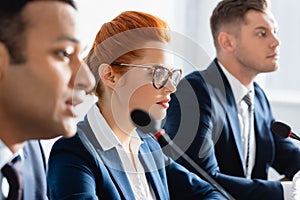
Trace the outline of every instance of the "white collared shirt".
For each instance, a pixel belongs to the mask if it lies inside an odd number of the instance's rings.
[[[238,117],[240,126],[242,143],[243,149],[244,161],[243,165],[244,167],[244,171],[246,171],[245,168],[246,162],[246,158],[248,146],[248,128],[249,124],[248,105],[243,101],[243,97],[250,91],[250,95],[251,101],[254,108],[254,88],[253,84],[251,84],[250,89],[241,84],[241,82],[228,72],[224,66],[219,62],[219,64],[222,70],[227,78],[232,90],[235,100],[238,112]],[[249,161],[248,168],[249,166],[248,174],[246,174],[246,178],[252,179],[251,178],[251,173],[255,164],[256,148],[256,144],[254,128],[254,120],[253,119],[251,124],[250,123],[251,128],[250,137],[250,144]],[[251,118],[254,119],[254,116]]]
[[[145,175],[145,171],[138,157],[139,147],[143,143],[135,130],[131,133],[130,146],[132,153],[128,152],[122,145],[100,112],[98,108],[95,103],[87,113],[87,118],[97,140],[103,149],[105,151],[106,151],[114,147],[116,148],[119,155],[130,184],[136,199],[146,199],[144,200],[156,199],[153,189],[150,184],[147,180]],[[133,157],[130,156],[133,155]]]
[[[0,168],[1,170],[3,166],[7,163],[11,161],[14,157],[14,155],[7,146],[3,143],[1,139],[0,140]],[[8,190],[9,188],[8,184],[6,180],[3,180],[3,176],[0,169],[0,199],[0,200],[4,200],[5,198],[3,193],[8,194]]]
[[[1,139],[0,140],[0,169],[7,163],[11,160],[13,159],[14,155],[7,146],[3,143]],[[1,175],[1,170],[0,173]]]

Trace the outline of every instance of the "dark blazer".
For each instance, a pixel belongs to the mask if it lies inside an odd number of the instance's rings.
[[[283,199],[283,190],[279,181],[266,181],[268,172],[271,166],[280,173],[291,179],[296,172],[300,169],[300,150],[288,139],[284,139],[272,134],[270,127],[274,120],[269,103],[262,89],[254,82],[255,95],[254,110],[256,146],[256,159],[252,174],[252,180],[244,178],[243,159],[241,136],[236,104],[231,88],[227,79],[215,59],[207,69],[201,72],[197,71],[193,72],[185,77],[180,83],[176,91],[172,96],[170,107],[167,112],[167,117],[164,127],[166,131],[177,145],[178,145],[196,162],[208,172],[225,188],[235,197],[242,200],[251,199]],[[181,159],[177,160],[189,169],[197,173],[190,165]],[[171,150],[166,150],[166,153],[176,158],[178,157]]]
[[[64,138],[59,139],[54,145],[50,154],[48,174],[47,176],[49,197],[51,199],[110,199],[127,199],[131,200],[134,199],[134,195],[122,166],[121,161],[115,148],[104,151],[97,141],[88,122],[87,117],[86,119],[78,124],[78,133],[73,137],[68,139]],[[187,171],[187,170],[164,155],[158,143],[151,137],[141,133],[141,138],[143,142],[140,147],[139,156],[146,172],[146,177],[153,189],[157,199],[225,199],[207,183],[200,179],[195,175]]]
[[[47,198],[46,175],[46,167],[44,153],[39,140],[32,140],[27,142],[23,148],[23,153],[24,157],[23,158],[22,163],[19,167],[22,174],[23,186],[24,190],[23,191],[23,200],[45,200],[49,198]]]

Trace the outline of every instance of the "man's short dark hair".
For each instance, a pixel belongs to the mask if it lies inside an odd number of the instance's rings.
[[[36,1],[43,1],[41,0],[0,0],[0,42],[4,44],[9,52],[10,58],[10,64],[20,64],[26,62],[26,57],[23,53],[23,50],[26,44],[25,35],[26,33],[27,23],[22,15],[22,12],[24,8],[28,3]],[[59,1],[64,2],[70,5],[75,9],[77,9],[75,4],[73,0],[46,0],[49,1]]]
[[[215,46],[218,48],[218,37],[221,27],[224,25],[234,24],[234,26],[238,26],[241,23],[245,22],[245,17],[246,13],[250,10],[254,10],[260,12],[265,12],[268,8],[268,0],[221,0],[218,4],[213,11],[213,12],[210,19],[210,24],[211,30],[213,37]]]

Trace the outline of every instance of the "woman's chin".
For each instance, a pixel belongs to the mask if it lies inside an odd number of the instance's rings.
[[[156,120],[163,120],[166,116],[166,110],[164,109],[158,109],[160,110],[154,109],[150,109],[150,110],[149,114]]]

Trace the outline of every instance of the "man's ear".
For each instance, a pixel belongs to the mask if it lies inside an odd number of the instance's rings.
[[[3,43],[0,42],[0,81],[1,81],[5,74],[5,73],[7,70],[9,63],[10,57],[8,51],[6,47]]]
[[[100,77],[102,82],[106,85],[112,88],[116,85],[116,76],[112,68],[109,64],[101,64],[98,69],[99,77]]]
[[[220,32],[218,37],[218,41],[221,48],[226,51],[230,52],[234,51],[236,42],[235,39],[235,37],[229,33],[225,32]]]

